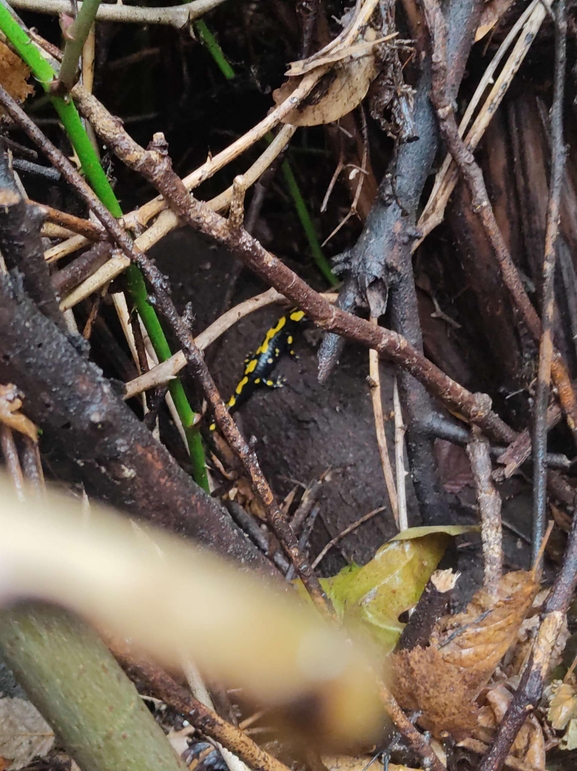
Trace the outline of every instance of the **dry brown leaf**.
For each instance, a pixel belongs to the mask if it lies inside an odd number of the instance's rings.
[[[475,37],[476,43],[489,33],[513,4],[516,0],[493,0],[485,5]]]
[[[479,591],[463,613],[441,619],[433,633],[430,647],[398,652],[392,658],[395,677],[394,687],[395,695],[403,707],[422,711],[421,724],[437,736],[446,731],[458,740],[465,737],[477,723],[479,716],[476,700],[482,687],[486,684],[509,647],[517,641],[518,632],[539,588],[531,573],[519,571],[504,575],[499,585],[496,597],[483,590]]]
[[[3,767],[11,771],[25,767],[35,757],[45,757],[54,744],[54,734],[49,725],[35,707],[28,701],[17,698],[5,698],[0,700],[0,760],[8,763]]]
[[[476,681],[470,682],[467,671],[443,660],[439,651],[433,647],[425,648],[417,647],[409,651],[401,651],[392,656],[395,679],[393,689],[398,702],[406,709],[419,710],[423,713],[418,723],[438,737],[447,730],[456,740],[466,736],[477,723],[478,711],[473,695],[476,687]]]
[[[7,385],[0,385],[0,423],[3,423],[13,430],[26,435],[35,442],[37,441],[37,429],[34,423],[21,413],[22,402],[18,395],[18,391],[15,385],[9,384]]]
[[[497,591],[497,599],[483,589],[476,594],[463,613],[441,619],[430,642],[439,649],[444,660],[464,669],[476,672],[480,686],[487,681],[510,646],[516,641],[518,632],[525,617],[539,588],[538,584],[531,573],[523,571],[516,571],[503,575]]]
[[[535,715],[529,715],[520,730],[511,748],[511,754],[537,769],[545,769],[545,741],[542,729]],[[496,728],[504,718],[512,699],[512,695],[503,684],[499,684],[488,691],[485,697],[488,707],[493,712],[493,727]]]
[[[547,717],[553,728],[565,732],[559,743],[560,749],[567,750],[577,749],[577,693],[573,685],[557,680],[552,683],[548,690],[549,706]]]
[[[333,53],[324,58],[322,63],[315,61],[308,69],[315,69],[319,67],[332,68],[324,76],[308,98],[303,103],[291,110],[285,118],[284,123],[296,126],[310,126],[330,123],[337,120],[350,112],[360,104],[366,95],[371,83],[377,75],[378,67],[373,50],[375,45],[383,40],[377,40],[376,31],[369,27],[365,32],[365,37],[356,44]],[[300,83],[297,77],[292,77],[273,93],[274,102],[278,105],[287,100]],[[289,72],[294,76],[300,63],[293,63]],[[300,62],[301,69],[305,64]]]
[[[33,88],[27,81],[30,75],[30,71],[19,56],[12,51],[5,43],[0,41],[0,83],[13,98],[20,102],[24,101],[34,90]],[[4,115],[4,111],[0,110],[0,115]]]

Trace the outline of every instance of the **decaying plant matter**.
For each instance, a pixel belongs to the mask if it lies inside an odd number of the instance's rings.
[[[203,0],[164,9],[17,0],[0,6],[0,242],[0,450],[16,498],[0,514],[0,601],[34,600],[0,613],[0,651],[69,753],[84,769],[180,767],[196,754],[191,746],[178,760],[125,677],[148,697],[170,739],[210,740],[230,771],[322,771],[391,762],[401,769],[507,768],[542,771],[553,756],[577,747],[577,678],[563,649],[576,623],[571,608],[577,581],[575,446],[577,439],[577,166],[572,144],[577,114],[568,57],[575,35],[574,5],[564,0],[512,3],[507,0],[309,0],[239,3]],[[81,520],[33,519],[46,496],[44,475],[83,495]],[[148,522],[227,556],[237,567],[216,567],[155,531]],[[87,496],[111,504],[132,520],[110,534],[91,510]],[[61,15],[62,51],[50,26],[34,29],[34,11]],[[31,98],[34,79],[61,123],[48,120]],[[106,714],[106,677],[115,680],[115,710]],[[251,338],[240,380],[232,378],[246,338]],[[254,345],[260,314],[270,312],[271,326]],[[171,261],[179,237],[190,239],[183,261]],[[19,766],[0,736],[0,764]],[[287,378],[281,355],[301,353]],[[171,40],[175,61],[154,67]],[[109,645],[104,647],[84,621],[93,622]],[[337,745],[351,757],[319,755]],[[34,511],[18,518],[17,500]],[[113,636],[134,637],[138,651]],[[289,380],[285,392],[263,393]],[[257,581],[277,586],[271,596]]]

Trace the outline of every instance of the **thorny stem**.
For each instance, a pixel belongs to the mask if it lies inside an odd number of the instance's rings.
[[[84,0],[73,23],[66,33],[66,41],[58,81],[54,86],[55,90],[63,89],[66,93],[72,88],[76,80],[82,50],[96,16],[101,0]]]
[[[61,119],[68,137],[78,156],[83,171],[99,199],[115,218],[122,217],[122,210],[84,127],[74,103],[70,100],[51,94],[51,86],[56,78],[56,73],[6,7],[0,3],[0,28],[14,48],[30,68],[35,77],[50,96],[52,103]],[[203,446],[199,432],[194,427],[195,415],[189,403],[181,381],[175,380],[170,383],[170,390],[186,435],[195,480],[205,491],[209,489]],[[136,267],[131,265],[126,272],[133,300],[159,359],[163,361],[171,356],[170,348],[155,311],[149,304],[145,284]]]
[[[546,463],[547,441],[547,411],[549,399],[553,348],[553,324],[555,308],[554,282],[556,258],[556,244],[559,232],[560,208],[565,166],[566,151],[564,145],[563,116],[563,104],[566,63],[567,8],[566,0],[558,0],[556,7],[554,96],[551,112],[551,174],[543,266],[542,309],[542,333],[540,342],[538,374],[534,410],[533,443],[533,521],[532,554],[534,563],[539,553],[545,528],[547,495],[547,470]]]
[[[268,522],[294,564],[296,570],[317,606],[326,615],[332,614],[332,607],[309,563],[300,550],[294,533],[284,518],[261,470],[254,450],[245,442],[218,391],[202,355],[185,320],[179,316],[172,300],[169,282],[152,261],[134,245],[129,236],[101,202],[68,160],[44,135],[6,91],[0,85],[0,102],[7,112],[38,146],[94,213],[131,262],[138,266],[152,288],[156,305],[176,335],[183,350],[192,373],[200,384],[214,414],[216,422],[231,447],[239,457],[251,479],[253,486],[267,513]],[[129,138],[127,134],[113,121],[120,145],[114,140],[111,145],[119,154],[123,145],[129,144],[132,155],[131,165],[156,186],[177,211],[186,211],[191,200],[182,182],[173,171],[164,146],[146,152]],[[81,87],[76,85],[77,93],[108,115],[95,98]]]

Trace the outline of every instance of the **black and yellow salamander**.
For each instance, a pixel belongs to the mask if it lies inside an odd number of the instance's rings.
[[[267,332],[262,342],[256,350],[254,354],[246,359],[243,375],[236,387],[235,391],[228,401],[227,406],[231,413],[238,409],[252,394],[259,386],[279,387],[284,383],[281,378],[272,379],[271,375],[280,357],[287,352],[293,356],[294,333],[298,325],[304,318],[305,313],[297,308],[293,308],[280,318]],[[210,430],[215,430],[215,423],[210,424]]]

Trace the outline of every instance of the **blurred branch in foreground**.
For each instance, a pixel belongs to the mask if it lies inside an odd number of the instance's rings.
[[[202,670],[224,684],[243,688],[245,695],[268,707],[280,708],[290,725],[302,727],[323,745],[345,745],[374,738],[382,714],[376,691],[374,663],[368,654],[322,620],[318,613],[283,591],[280,584],[275,588],[217,558],[168,535],[124,521],[94,506],[88,523],[71,499],[50,495],[46,504],[20,505],[6,481],[0,480],[1,507],[0,514],[0,601],[41,600],[59,604],[82,615],[104,632],[132,638],[142,650],[167,666],[178,668],[184,657],[195,661]]]

